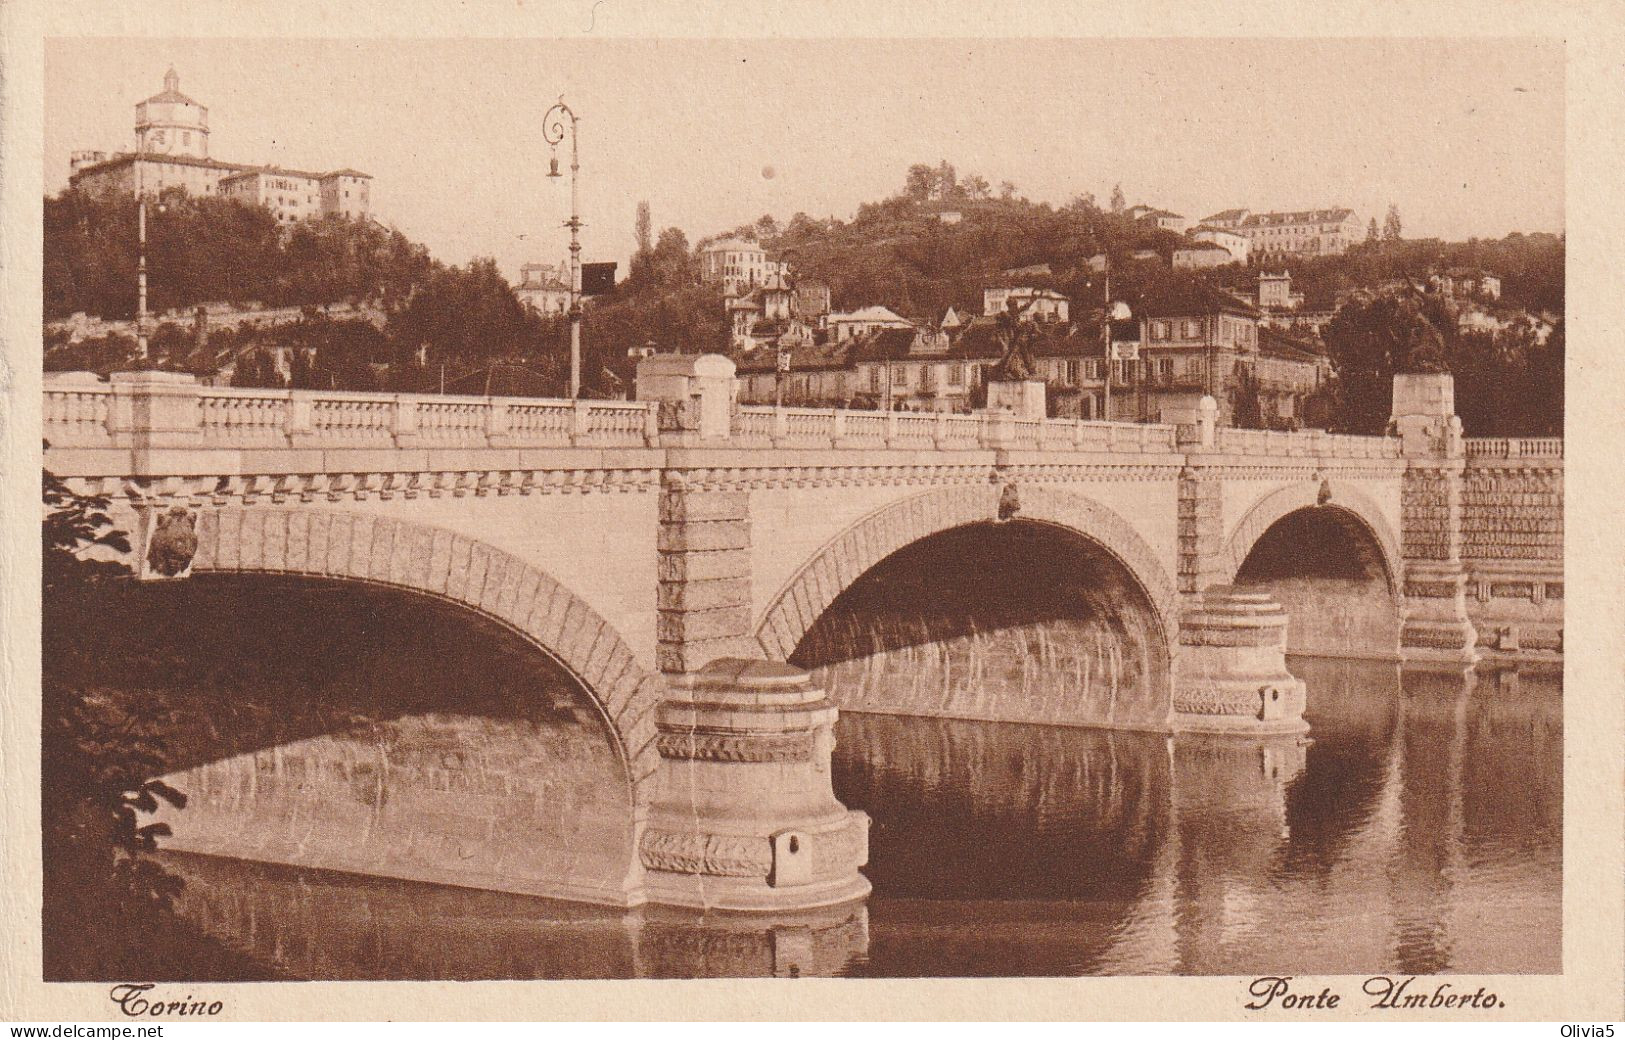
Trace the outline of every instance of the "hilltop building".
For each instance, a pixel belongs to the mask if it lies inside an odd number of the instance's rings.
[[[92,193],[146,194],[151,197],[176,187],[190,194],[243,199],[270,209],[282,225],[324,216],[366,217],[370,210],[370,175],[349,168],[321,173],[221,161],[210,157],[208,108],[179,91],[179,76],[172,67],[164,77],[164,90],[135,105],[136,152],[109,154],[102,151],[75,151],[70,158],[70,187]]]
[[[1207,216],[1199,223],[1203,226],[1232,231],[1249,239],[1251,255],[1264,257],[1339,255],[1363,239],[1363,231],[1352,210],[1344,207],[1303,211],[1255,213],[1246,209],[1230,209]]]
[[[514,291],[519,300],[530,310],[540,315],[558,315],[567,313],[570,305],[571,289],[567,264],[556,265],[537,263],[525,263],[520,268],[521,279]]]

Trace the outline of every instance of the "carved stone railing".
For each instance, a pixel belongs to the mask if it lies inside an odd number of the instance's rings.
[[[1095,422],[1072,419],[1022,419],[1003,414],[912,413],[761,406],[743,406],[736,410],[732,431],[739,446],[794,448],[864,448],[965,450],[996,448],[1019,450],[1074,450],[1108,452],[1171,452],[1175,450],[1174,427],[1169,425]]]
[[[490,447],[649,446],[659,442],[656,405],[650,402],[552,400],[204,387],[182,383],[143,385],[117,383],[47,385],[44,395],[43,436],[54,447],[133,447],[142,441],[169,448],[477,448]]]
[[[1564,439],[1560,437],[1542,438],[1464,438],[1463,443],[1466,456],[1470,459],[1514,459],[1525,458],[1562,459],[1564,455]]]
[[[199,387],[180,378],[149,377],[105,383],[76,379],[47,382],[44,397],[44,434],[53,447],[87,447],[310,448],[653,447],[661,444],[659,403]],[[764,406],[736,407],[726,445],[740,448],[1065,451],[1107,453],[1173,453],[1189,446],[1173,425],[1105,422],[1070,419],[1022,419],[1007,413],[912,413]],[[1219,428],[1213,448],[1220,453],[1272,457],[1400,458],[1397,438],[1333,435],[1318,431],[1291,433]],[[1562,439],[1468,440],[1470,457],[1562,457]]]
[[[1288,432],[1253,430],[1234,427],[1220,427],[1216,432],[1215,450],[1224,454],[1277,457],[1316,457],[1397,459],[1401,457],[1401,443],[1399,438],[1332,434],[1319,430]]]

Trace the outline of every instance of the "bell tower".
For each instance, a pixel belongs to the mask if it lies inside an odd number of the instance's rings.
[[[165,75],[163,91],[135,105],[137,150],[143,153],[155,153],[204,159],[208,157],[208,130],[207,108],[180,92],[178,73],[171,67]]]

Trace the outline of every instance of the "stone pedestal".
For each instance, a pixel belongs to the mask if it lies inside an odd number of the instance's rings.
[[[1267,592],[1223,585],[1205,589],[1199,606],[1186,612],[1181,621],[1179,647],[1174,666],[1173,727],[1176,731],[1250,734],[1306,732],[1308,725],[1302,718],[1306,695],[1305,685],[1287,671],[1285,660],[1287,615]]]
[[[670,677],[671,697],[660,707],[657,724],[661,761],[648,820],[638,845],[651,903],[729,910],[788,910],[831,905],[867,896],[871,886],[859,869],[867,860],[868,816],[845,808],[834,796],[829,770],[837,711],[800,668],[772,662],[722,658],[693,673]]]
[[[735,364],[725,356],[713,354],[697,355],[660,354],[642,359],[637,366],[634,395],[638,401],[658,401],[660,411],[659,426],[662,442],[677,445],[728,438],[732,431],[732,416],[736,395]]]
[[[1011,413],[1016,419],[1041,420],[1047,417],[1046,390],[1044,381],[1038,380],[1007,381],[992,380],[987,385],[987,407],[989,411]]]

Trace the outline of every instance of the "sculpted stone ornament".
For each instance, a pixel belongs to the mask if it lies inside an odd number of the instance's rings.
[[[1020,496],[1018,487],[1013,483],[1006,483],[1002,489],[999,500],[997,518],[1001,521],[1007,521],[1013,518],[1020,512],[1021,506]]]
[[[197,517],[184,508],[177,506],[156,517],[148,543],[146,562],[151,573],[170,579],[180,575],[189,567],[198,548],[196,529]]]
[[[1332,488],[1328,479],[1323,477],[1320,482],[1319,488],[1317,492],[1317,505],[1324,505],[1331,501],[1332,495]]]
[[[1032,344],[1036,337],[1036,329],[1029,323],[1020,321],[1015,314],[1015,306],[1012,302],[1006,312],[998,317],[999,330],[997,337],[1004,349],[1004,354],[987,376],[990,380],[1020,382],[1039,378],[1037,364],[1032,353]]]

